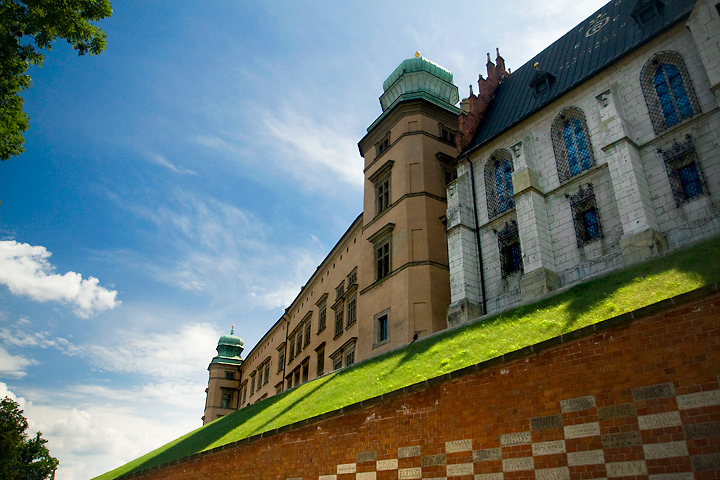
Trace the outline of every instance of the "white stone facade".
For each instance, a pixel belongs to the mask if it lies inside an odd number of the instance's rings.
[[[585,280],[720,233],[720,106],[720,14],[711,1],[699,0],[690,17],[630,53],[527,118],[460,159],[457,179],[448,189],[448,240],[452,301],[449,311],[450,326],[475,317],[483,303],[487,314],[528,301],[550,291]],[[641,71],[654,55],[667,51],[675,52],[683,59],[700,111],[656,134],[641,83]],[[560,179],[551,132],[554,120],[571,106],[583,111],[595,164],[564,181]],[[678,204],[666,160],[659,150],[667,151],[687,141],[689,134],[705,188],[703,193]],[[484,171],[492,156],[501,149],[511,153],[514,207],[490,218]],[[583,193],[581,188],[591,191],[602,235],[585,242],[579,240],[571,202]],[[498,235],[503,227],[516,221],[523,268],[503,276]],[[473,304],[476,312],[453,318],[453,310],[466,309]],[[479,228],[475,232],[475,214]]]

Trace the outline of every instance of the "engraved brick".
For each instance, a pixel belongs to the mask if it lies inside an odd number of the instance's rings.
[[[475,474],[474,479],[475,480],[504,480],[503,473],[501,472],[497,472],[497,473]]]
[[[645,461],[641,460],[640,461],[618,462],[606,464],[607,475],[609,478],[616,477],[647,475],[647,470]]]
[[[357,473],[356,476],[356,480],[376,480],[376,472],[372,471],[374,472],[365,472]]]
[[[713,391],[700,392],[684,395],[677,396],[677,403],[680,410],[710,406],[720,405],[720,390],[711,390]]]
[[[534,470],[534,464],[533,457],[521,457],[517,458],[503,459],[503,471],[506,472],[515,471],[530,470]]]
[[[531,443],[531,436],[530,432],[519,432],[506,434],[501,435],[501,446],[511,446]]]
[[[695,478],[692,472],[688,472],[684,473],[667,473],[651,475],[649,476],[649,480],[694,480]]]
[[[575,412],[595,408],[596,405],[594,396],[583,396],[585,397],[580,397],[564,400],[560,402],[561,406],[561,412],[564,413]]]
[[[319,480],[337,480],[337,475],[333,475],[335,474],[331,475],[321,475],[319,476]]]
[[[613,434],[608,434],[602,435],[602,444],[604,449],[612,448],[616,448],[641,445],[642,442],[640,432],[636,431],[632,431],[630,432],[625,432]]]
[[[446,460],[446,454],[437,454],[435,455],[426,455],[422,457],[422,467],[432,466],[439,465],[444,465]]]
[[[681,425],[680,415],[678,411],[672,411],[663,413],[638,416],[638,422],[640,430],[645,430],[668,427]]]
[[[462,440],[452,441],[446,442],[445,448],[447,453],[452,453],[470,451],[472,450],[472,440],[468,439],[464,439],[466,440]]]
[[[402,447],[398,449],[398,458],[406,458],[420,456],[421,452],[421,446],[409,446],[407,447]]]
[[[448,477],[452,476],[473,475],[474,471],[473,463],[464,463],[462,464],[451,464],[447,465],[447,475]]]
[[[357,454],[356,458],[356,462],[359,463],[367,462],[376,461],[376,451],[367,451],[365,452],[361,452]]]
[[[346,474],[355,473],[356,471],[356,463],[351,463],[347,464],[341,464],[337,465],[337,474]]]
[[[302,477],[286,477],[286,479],[284,480],[302,480]]]
[[[687,440],[702,439],[720,437],[720,422],[706,422],[708,423],[692,424],[688,424],[684,425],[684,429]]]
[[[379,471],[394,470],[398,469],[398,459],[389,459],[385,460],[378,460],[376,463],[376,470]]]
[[[647,444],[643,445],[644,454],[646,459],[671,458],[671,457],[688,456],[688,451],[686,443],[683,441],[678,441],[674,442]]]
[[[691,457],[691,462],[695,471],[720,471],[720,454],[709,454],[707,455],[699,455]]]
[[[491,448],[478,450],[473,451],[473,462],[479,462],[497,460],[501,460],[501,448]]]
[[[567,454],[567,460],[568,466],[575,466],[586,465],[601,464],[605,462],[603,450],[593,450],[589,451],[573,452]]]
[[[559,428],[563,426],[562,417],[559,415],[552,415],[548,416],[537,417],[531,418],[530,423],[531,430],[539,430],[553,428]]]
[[[574,425],[564,426],[564,436],[569,439],[586,437],[593,436],[600,436],[599,422],[591,422],[589,423]]]
[[[631,403],[623,404],[601,407],[597,410],[598,419],[601,421],[611,420],[621,418],[632,417],[636,416],[636,412],[635,405]]]
[[[632,389],[632,396],[635,401],[642,401],[660,398],[672,397],[674,394],[674,387],[672,383],[662,383],[664,384],[651,385],[653,386],[640,387]]]
[[[535,472],[535,476],[536,480],[570,480],[569,467],[558,467],[560,468],[536,469]]]
[[[414,468],[406,468],[398,470],[398,479],[422,479],[421,469],[419,466]]]
[[[553,454],[564,453],[566,452],[565,441],[563,440],[556,441],[552,441],[536,443],[532,443],[532,451],[534,456],[550,455]]]

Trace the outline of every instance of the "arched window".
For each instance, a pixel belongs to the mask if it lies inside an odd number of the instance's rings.
[[[488,212],[489,218],[495,217],[515,207],[514,194],[512,181],[513,165],[511,157],[509,152],[505,150],[496,150],[490,157],[485,167],[485,178]]]
[[[555,155],[559,179],[563,182],[595,165],[595,160],[586,121],[581,109],[574,107],[568,107],[560,112],[553,122],[551,129],[552,142]]]
[[[653,55],[646,63],[641,72],[641,85],[655,133],[659,133],[700,112],[700,107],[682,58],[677,52],[665,51]]]

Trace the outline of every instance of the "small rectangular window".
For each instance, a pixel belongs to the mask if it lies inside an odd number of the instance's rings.
[[[347,312],[347,327],[349,327],[356,322],[356,298],[354,297],[348,301]]]
[[[321,350],[317,352],[317,376],[320,376],[324,374],[324,359],[325,351],[326,350],[322,349]]]
[[[319,314],[318,329],[318,333],[326,328],[326,318],[327,314],[326,310],[326,306],[323,305],[320,309]]]
[[[293,336],[291,337],[290,337],[288,341],[289,350],[288,357],[289,355],[288,362],[292,362],[295,356],[294,348],[295,344],[295,337]]]
[[[352,348],[345,352],[345,366],[347,367],[353,365],[354,363],[355,356],[354,355],[354,348]]]
[[[269,361],[265,364],[264,371],[264,384],[266,384],[269,382],[270,368],[270,363]]]
[[[333,359],[333,371],[340,369],[342,366],[342,355],[338,355],[337,357]]]
[[[225,371],[225,379],[234,380],[235,378],[234,372]]]
[[[383,180],[376,184],[375,190],[376,196],[376,214],[380,214],[387,209],[390,203],[390,177],[388,176]]]
[[[390,243],[389,239],[375,246],[376,280],[380,280],[390,274]]]
[[[303,365],[302,370],[302,382],[305,383],[309,380],[309,366],[307,363]]]
[[[381,344],[389,339],[389,319],[388,314],[382,314],[377,317],[376,334],[376,343]]]
[[[231,408],[232,406],[232,399],[233,395],[232,392],[228,391],[224,391],[222,395],[221,407],[224,408]]]
[[[282,371],[285,361],[285,353],[284,348],[280,351],[278,355],[278,372]]]
[[[343,333],[343,310],[342,306],[336,311],[335,316],[335,338]]]
[[[310,344],[311,328],[311,323],[312,322],[308,321],[305,326],[305,334],[304,345],[306,346]]]
[[[303,333],[302,329],[300,329],[296,338],[296,355],[299,355],[302,349],[302,345]]]

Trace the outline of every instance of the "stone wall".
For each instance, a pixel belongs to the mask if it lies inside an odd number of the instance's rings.
[[[685,480],[720,479],[720,289],[713,285],[466,369],[309,420],[138,474],[143,479],[275,479],[364,480],[449,478],[483,480],[508,479],[580,479],[617,478]]]

